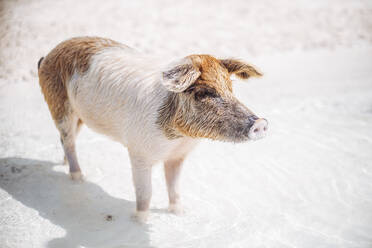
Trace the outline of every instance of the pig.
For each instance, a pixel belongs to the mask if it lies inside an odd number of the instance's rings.
[[[218,59],[210,55],[191,55],[171,61],[142,54],[136,50],[111,39],[96,37],[76,37],[60,43],[46,56],[39,59],[38,72],[40,86],[55,124],[60,134],[60,138],[68,165],[71,179],[81,181],[82,175],[75,149],[75,140],[83,123],[94,130],[111,138],[127,147],[130,159],[136,199],[136,210],[134,216],[139,222],[147,221],[152,192],[151,175],[153,165],[163,161],[169,200],[169,212],[182,215],[183,210],[180,200],[179,181],[183,160],[202,138],[231,142],[241,142],[263,138],[267,134],[268,123],[266,119],[260,118],[233,96],[231,74],[243,80],[252,77],[261,77],[262,73],[252,65],[236,59]]]

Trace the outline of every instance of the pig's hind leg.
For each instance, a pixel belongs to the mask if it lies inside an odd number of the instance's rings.
[[[81,129],[83,123],[80,118],[77,123],[75,134],[75,140],[77,136]],[[63,159],[63,164],[66,165],[68,165],[68,163],[65,153]],[[62,144],[63,147],[62,139],[62,137],[60,140]]]
[[[77,160],[75,148],[75,138],[82,122],[73,110],[69,102],[68,96],[66,88],[67,82],[64,81],[69,74],[66,70],[72,66],[70,61],[64,61],[62,55],[64,51],[57,51],[57,50],[49,54],[45,59],[41,59],[38,66],[39,82],[41,89],[43,93],[51,114],[56,126],[59,131],[66,159],[69,165],[71,178],[77,180],[82,178],[80,168]]]
[[[77,158],[75,146],[75,142],[76,136],[82,124],[81,120],[73,113],[69,113],[60,121],[56,124],[58,129],[60,132],[60,137],[62,145],[64,150],[65,158],[69,165],[69,170],[72,180],[82,180],[82,175],[80,167]]]

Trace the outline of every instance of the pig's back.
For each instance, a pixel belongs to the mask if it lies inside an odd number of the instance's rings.
[[[143,55],[125,46],[113,46],[102,49],[90,58],[89,67],[84,73],[79,72],[75,72],[69,81],[67,86],[69,99],[72,106],[82,120],[88,126],[96,131],[104,134],[126,145],[137,146],[144,146],[143,141],[156,139],[156,137],[161,138],[163,134],[156,126],[157,111],[166,93],[164,88],[160,84],[160,70],[161,66],[158,62]]]

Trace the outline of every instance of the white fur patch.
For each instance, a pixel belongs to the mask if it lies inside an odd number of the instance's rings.
[[[170,140],[166,138],[156,122],[158,114],[158,110],[165,100],[168,91],[163,84],[161,74],[167,62],[142,55],[128,48],[106,48],[92,57],[88,71],[82,75],[75,73],[67,85],[69,100],[74,110],[87,126],[98,132],[106,135],[128,147],[134,154],[140,154],[152,161],[166,160],[171,154],[175,147],[182,143],[184,139]]]

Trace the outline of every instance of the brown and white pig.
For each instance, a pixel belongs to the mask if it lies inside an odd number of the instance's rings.
[[[201,138],[233,142],[240,142],[258,139],[264,137],[267,130],[267,120],[258,117],[234,97],[230,77],[233,74],[242,79],[261,76],[260,72],[250,64],[234,59],[217,59],[209,55],[191,55],[169,63],[164,63],[163,59],[153,59],[136,51],[129,47],[109,39],[94,37],[78,37],[62,42],[45,57],[40,59],[38,66],[39,82],[55,124],[60,133],[61,140],[72,180],[81,180],[82,176],[75,150],[75,139],[83,122],[92,129],[108,136],[127,147],[132,165],[132,173],[136,196],[136,217],[140,222],[147,219],[152,191],[151,180],[152,166],[158,162],[164,162],[165,174],[169,198],[169,210],[177,214],[182,213],[179,191],[179,178],[183,160]]]

